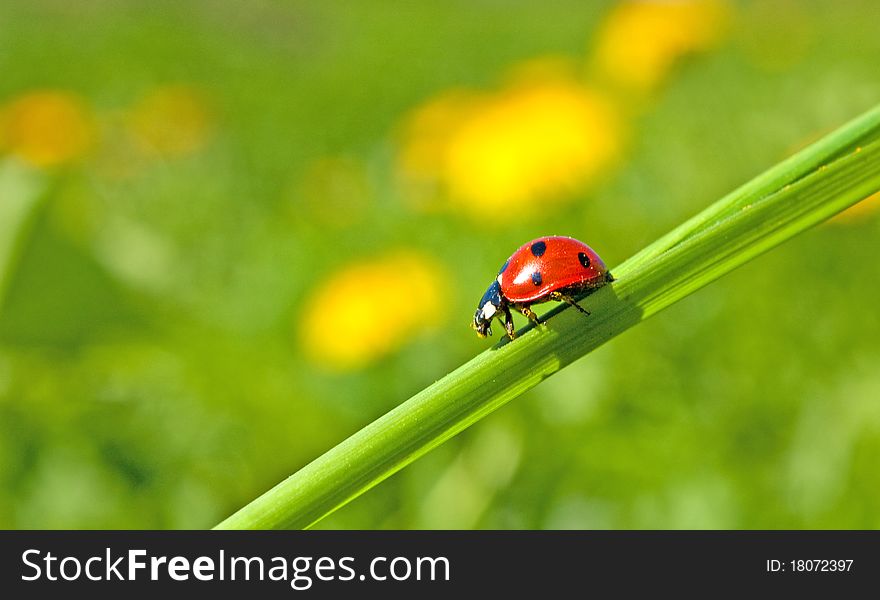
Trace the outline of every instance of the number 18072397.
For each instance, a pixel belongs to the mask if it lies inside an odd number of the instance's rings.
[[[851,572],[853,564],[853,559],[793,559],[785,561],[771,560],[767,560],[767,571],[776,572]]]

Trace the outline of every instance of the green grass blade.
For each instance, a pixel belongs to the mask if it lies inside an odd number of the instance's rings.
[[[592,314],[588,319],[564,306],[551,311],[552,320],[511,343],[502,343],[483,353],[370,424],[318,458],[219,524],[218,528],[303,528],[311,525],[520,394],[617,335],[756,256],[880,190],[880,110],[879,106],[736,190],[611,271],[619,279],[583,301]]]
[[[12,160],[0,161],[0,312],[2,309],[7,290],[19,259],[22,247],[25,242],[42,205],[47,185],[45,179],[39,174]]]

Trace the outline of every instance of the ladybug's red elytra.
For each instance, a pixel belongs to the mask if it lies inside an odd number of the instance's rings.
[[[541,322],[529,306],[551,300],[568,303],[584,314],[590,314],[573,300],[576,295],[592,292],[614,279],[599,256],[587,245],[571,237],[551,236],[535,239],[522,246],[514,252],[501,268],[496,278],[481,299],[474,317],[472,326],[480,337],[492,335],[491,322],[494,317],[502,320],[509,339],[516,338],[510,308],[517,310],[537,324]]]

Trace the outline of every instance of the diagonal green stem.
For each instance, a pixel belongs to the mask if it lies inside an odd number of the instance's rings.
[[[499,407],[603,343],[756,256],[880,190],[880,106],[739,188],[612,270],[618,280],[583,301],[592,313],[588,322],[565,306],[550,311],[551,321],[510,343],[502,343],[478,356],[370,424],[318,458],[219,524],[216,528],[301,528],[310,526]]]

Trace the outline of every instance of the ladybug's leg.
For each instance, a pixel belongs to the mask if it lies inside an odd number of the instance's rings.
[[[504,323],[507,334],[510,340],[515,339],[516,335],[512,316],[508,306],[505,304],[503,307],[503,312],[505,316],[505,320]]]
[[[552,300],[564,302],[572,306],[582,313],[588,316],[591,314],[579,305],[572,297],[561,293],[557,291],[558,292],[552,292],[548,295]]]
[[[523,315],[527,317],[531,321],[538,325],[542,324],[542,322],[535,313],[531,310],[529,306],[526,305],[521,307],[520,309]]]

